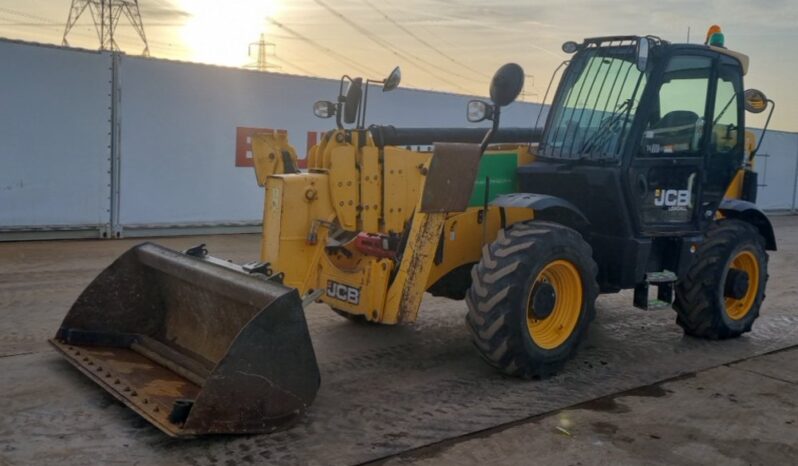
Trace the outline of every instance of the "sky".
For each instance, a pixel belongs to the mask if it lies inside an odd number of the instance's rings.
[[[344,74],[382,80],[396,64],[402,67],[402,86],[486,96],[490,77],[499,66],[510,61],[521,64],[527,75],[523,101],[541,101],[554,69],[568,56],[560,50],[562,42],[604,35],[654,35],[673,42],[686,42],[689,27],[691,42],[703,42],[706,30],[712,24],[722,25],[728,48],[748,54],[752,60],[745,86],[760,89],[778,104],[770,128],[798,132],[798,94],[792,85],[798,70],[798,24],[798,0],[709,0],[701,2],[682,0],[548,0],[400,0],[138,0],[152,56],[236,67],[254,66],[257,58],[257,43],[262,33],[268,43],[267,63],[270,71],[333,78]],[[0,37],[60,45],[72,0],[0,0]],[[96,49],[99,45],[88,14],[80,20],[67,39],[72,46]],[[116,36],[121,49],[130,54],[141,54],[143,46],[132,27],[122,18]],[[749,115],[748,126],[763,126],[764,115]]]

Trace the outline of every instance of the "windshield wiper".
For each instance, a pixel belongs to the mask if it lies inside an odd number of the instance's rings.
[[[610,133],[609,130],[618,123],[622,117],[627,117],[628,114],[632,107],[633,101],[632,99],[627,99],[619,105],[617,109],[609,117],[604,119],[600,125],[593,134],[584,141],[579,151],[582,155],[578,159],[583,160],[590,157],[592,155],[592,151],[601,137]],[[589,148],[591,152],[586,152]]]

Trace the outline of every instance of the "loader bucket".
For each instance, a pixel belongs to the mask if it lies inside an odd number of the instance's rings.
[[[314,399],[320,383],[320,376],[298,292],[258,275],[241,272],[149,243],[145,243],[127,251],[97,277],[81,294],[68,313],[51,343],[76,367],[110,393],[167,434],[178,437],[217,433],[251,433],[270,432],[290,424],[301,416]]]

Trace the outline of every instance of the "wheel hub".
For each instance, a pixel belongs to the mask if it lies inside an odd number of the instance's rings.
[[[540,282],[535,284],[532,294],[532,314],[535,319],[539,320],[543,320],[550,316],[555,307],[556,301],[556,293],[554,287],[548,283],[544,282]]]
[[[727,273],[726,280],[724,286],[724,296],[729,298],[738,299],[745,297],[749,286],[749,277],[747,272],[738,269],[730,268]]]

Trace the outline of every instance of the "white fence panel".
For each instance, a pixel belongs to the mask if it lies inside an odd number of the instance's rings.
[[[334,120],[319,120],[312,115],[312,105],[318,99],[336,99],[339,83],[334,80],[309,78],[123,56],[121,61],[120,82],[122,99],[120,104],[121,140],[121,198],[120,221],[123,227],[131,227],[197,224],[230,224],[261,221],[263,192],[256,184],[252,168],[236,163],[237,128],[268,128],[288,131],[291,142],[304,158],[309,137],[334,126]],[[384,94],[374,86],[369,92],[368,122],[405,126],[465,126],[465,104],[469,97],[450,94],[400,89]],[[536,104],[516,104],[505,113],[504,125],[529,126],[536,114]]]
[[[287,131],[301,157],[322,132],[334,127],[334,119],[320,120],[312,116],[312,102],[323,99],[335,100],[339,85],[337,80],[308,78],[135,57],[119,57],[117,119],[121,133],[116,147],[121,160],[120,169],[118,222],[130,232],[141,227],[254,224],[260,222],[263,191],[256,185],[246,138],[247,133],[268,128]],[[8,232],[46,230],[105,231],[111,221],[111,120],[112,60],[109,54],[0,40],[0,62],[4,64],[0,79],[0,239],[9,239]],[[464,127],[467,96],[401,88],[385,94],[376,86],[369,89],[368,124],[388,124],[400,127]],[[768,133],[756,162],[760,185],[757,204],[766,210],[795,210],[798,167],[798,134],[773,131]],[[502,112],[502,127],[534,125],[539,105],[516,102]]]
[[[796,205],[794,201],[796,177],[798,160],[798,134],[778,131],[768,131],[765,135],[762,145],[755,160],[755,168],[758,173],[758,179],[759,187],[757,195],[757,205],[764,210],[785,210],[794,209]],[[757,138],[761,138],[761,130],[754,130]]]
[[[88,227],[98,229],[109,223],[110,195],[109,181],[110,101],[110,55],[5,41],[0,41],[0,157],[0,230],[84,229]]]

